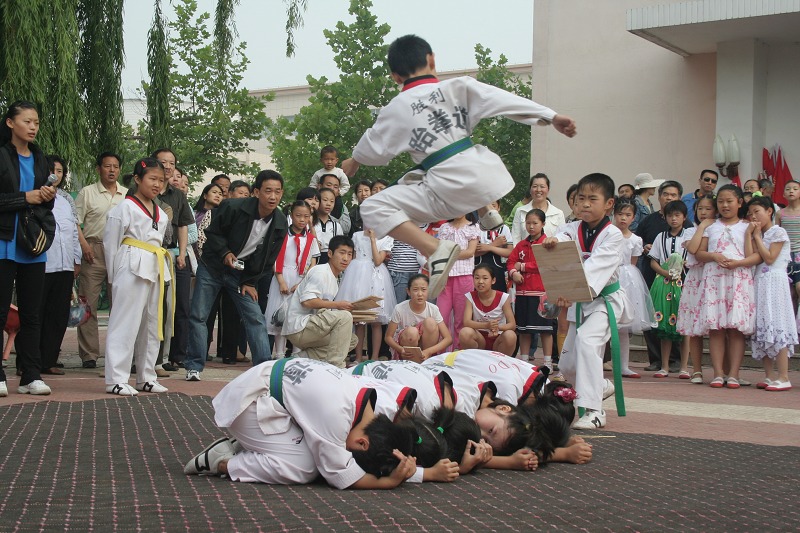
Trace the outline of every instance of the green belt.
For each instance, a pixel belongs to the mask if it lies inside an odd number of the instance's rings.
[[[286,363],[297,358],[295,357],[289,357],[287,358],[279,359],[274,365],[271,371],[270,382],[270,393],[271,397],[278,401],[281,406],[285,408],[282,391],[282,380]]]
[[[366,360],[358,364],[353,368],[352,375],[363,375],[364,367],[369,364],[376,362],[376,360]]]
[[[602,297],[605,302],[609,322],[613,371],[615,390],[615,399],[618,416],[626,416],[622,381],[619,337],[617,323],[610,301],[608,297],[620,289],[619,281],[607,286],[603,289],[598,297]],[[576,328],[579,328],[581,324],[581,303],[576,303]],[[578,410],[583,414],[583,408]]]
[[[404,175],[410,172],[418,170],[422,170],[426,171],[459,153],[464,151],[475,145],[470,137],[465,137],[446,146],[427,156],[423,161],[407,170]],[[400,178],[393,180],[390,186],[397,184]]]

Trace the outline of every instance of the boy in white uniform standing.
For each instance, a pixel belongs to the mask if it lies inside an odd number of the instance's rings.
[[[618,326],[623,326],[630,322],[630,306],[618,281],[618,267],[624,239],[620,230],[612,224],[606,214],[613,208],[615,188],[613,180],[607,175],[595,173],[584,177],[579,181],[576,197],[580,220],[562,226],[560,233],[543,241],[544,248],[553,248],[557,242],[577,241],[583,257],[583,268],[594,298],[591,303],[571,305],[568,313],[569,331],[562,350],[559,365],[567,380],[573,383],[578,394],[576,405],[585,409],[585,414],[572,425],[573,429],[598,429],[606,425],[606,416],[602,406],[603,399],[614,393],[614,385],[603,377],[603,358],[605,345],[612,336],[609,320],[609,312],[613,312]],[[557,304],[562,307],[571,303],[559,298]],[[576,328],[576,318],[580,323]]]
[[[434,54],[426,41],[414,35],[407,35],[396,40],[389,46],[388,59],[392,79],[403,86],[402,92],[381,110],[376,122],[362,137],[353,151],[353,157],[342,162],[342,168],[348,176],[353,176],[361,164],[376,166],[385,165],[400,153],[408,152],[417,165],[399,181],[407,187],[391,187],[367,199],[361,207],[365,227],[373,228],[379,238],[389,235],[414,247],[429,259],[430,296],[436,298],[443,288],[448,273],[460,250],[453,242],[439,241],[418,228],[423,223],[452,219],[478,209],[483,227],[489,230],[502,224],[500,215],[486,205],[512,191],[515,182],[498,156],[484,147],[471,143],[470,134],[481,118],[504,116],[525,124],[553,124],[558,131],[569,137],[575,136],[576,128],[573,120],[537,103],[467,77],[439,81],[436,77]]]

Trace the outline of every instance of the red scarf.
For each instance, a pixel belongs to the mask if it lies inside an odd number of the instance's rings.
[[[296,264],[299,275],[303,275],[307,262],[311,247],[313,243],[313,239],[309,238],[306,230],[299,234],[293,234],[290,229],[283,242],[275,265],[275,273],[283,273],[283,268],[287,244],[292,237],[296,247]],[[301,255],[300,244],[300,236],[306,236],[305,246]]]

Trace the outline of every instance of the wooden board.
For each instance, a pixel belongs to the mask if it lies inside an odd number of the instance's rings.
[[[379,302],[384,299],[376,296],[368,296],[352,303],[353,307],[353,310],[367,310],[374,309],[380,307]]]
[[[422,360],[422,349],[417,346],[404,346],[404,359]]]
[[[555,303],[556,299],[561,297],[571,302],[589,302],[593,300],[589,286],[583,269],[583,265],[577,243],[574,241],[558,242],[553,249],[547,250],[541,245],[534,245],[532,248],[547,295],[548,302]]]

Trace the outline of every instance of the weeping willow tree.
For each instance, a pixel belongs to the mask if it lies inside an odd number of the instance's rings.
[[[215,13],[214,38],[221,69],[225,64],[221,63],[230,59],[234,49],[234,40],[237,35],[234,18],[235,10],[241,0],[218,0]],[[287,21],[285,28],[287,34],[286,49],[287,57],[294,56],[296,45],[294,38],[294,31],[303,26],[303,14],[307,8],[308,0],[284,0],[286,4]]]
[[[16,100],[26,100],[36,103],[41,109],[47,98],[46,90],[49,80],[49,59],[48,42],[52,21],[45,7],[45,2],[3,0],[0,4],[0,33],[2,40],[0,51],[2,58],[2,67],[0,71],[0,91],[4,107]]]
[[[148,71],[150,78],[150,83],[144,85],[147,101],[147,151],[151,152],[161,147],[169,147],[171,141],[170,118],[170,101],[171,85],[170,76],[171,58],[169,54],[166,27],[161,8],[161,0],[155,0],[153,23],[148,34]]]
[[[19,2],[4,0],[0,2],[0,31],[3,36],[0,58],[0,102],[4,107],[12,101],[20,99],[34,101],[40,108],[41,129],[36,141],[47,153],[55,153],[67,160],[74,176],[85,175],[88,170],[90,157],[86,145],[86,126],[76,62],[80,45],[79,27],[75,17],[79,0],[59,0]]]
[[[123,21],[123,0],[80,0],[77,11],[82,43],[79,54],[78,67],[80,83],[84,93],[87,124],[87,146],[90,153],[95,155],[105,151],[111,151],[119,153],[122,147],[122,132],[123,114],[121,84],[121,74],[124,64]]]

